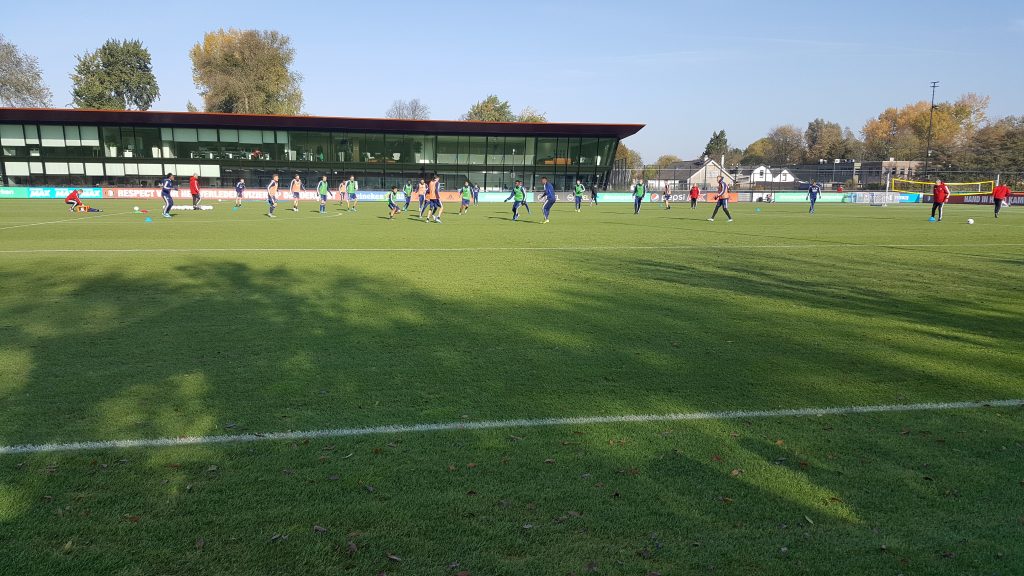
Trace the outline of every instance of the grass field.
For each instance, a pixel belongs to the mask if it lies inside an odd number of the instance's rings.
[[[820,205],[813,218],[800,206],[734,205],[735,222],[706,222],[711,207],[631,210],[630,205],[556,206],[551,223],[509,221],[508,205],[483,205],[438,225],[407,219],[385,221],[381,203],[319,216],[313,203],[270,221],[259,202],[145,222],[126,201],[97,202],[103,214],[69,215],[58,202],[3,201],[0,212],[0,447],[454,422],[1022,399],[1024,378],[1024,214],[1008,208],[997,222],[986,207],[949,206],[944,223],[927,223],[928,207]],[[0,574],[236,575],[261,574],[632,574],[1020,574],[1024,565],[1024,407],[1018,406],[797,417],[756,417],[392,433],[300,440],[0,454]]]

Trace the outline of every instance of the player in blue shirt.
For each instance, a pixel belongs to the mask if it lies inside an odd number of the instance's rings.
[[[163,211],[162,216],[166,218],[171,218],[170,211],[174,204],[171,195],[171,190],[178,190],[178,187],[174,181],[174,173],[167,173],[161,184],[161,195],[165,205]]]
[[[541,181],[544,191],[545,201],[543,206],[544,222],[542,223],[549,223],[549,218],[551,209],[557,201],[557,197],[552,184],[548,181],[547,177],[542,177]]]
[[[817,200],[821,194],[821,189],[815,180],[811,184],[808,188],[807,198],[810,202],[809,214],[815,214],[815,204]]]
[[[245,190],[245,186],[244,179],[240,178],[235,186],[236,196],[235,203],[235,207],[241,207],[242,203],[243,195]]]

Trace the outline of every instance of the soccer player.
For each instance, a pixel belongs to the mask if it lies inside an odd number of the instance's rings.
[[[343,196],[350,211],[357,211],[358,200],[357,193],[359,187],[354,175],[350,175],[349,180],[344,183],[344,192]]]
[[[317,186],[317,193],[318,193],[320,202],[319,207],[319,214],[326,214],[327,198],[330,192],[327,175],[323,175]]]
[[[716,198],[716,205],[711,218],[707,219],[711,222],[714,222],[714,219],[720,209],[722,209],[728,219],[728,222],[732,222],[733,220],[728,209],[728,197],[729,187],[723,176],[718,176],[718,186]]]
[[[434,222],[441,223],[440,216],[443,211],[443,205],[440,200],[440,186],[439,177],[435,174],[427,185],[427,201],[428,207],[427,222],[430,222],[432,217]]]
[[[691,210],[696,210],[697,204],[700,194],[700,189],[695,183],[690,189],[689,194]]]
[[[542,177],[541,181],[544,191],[545,201],[543,206],[544,222],[542,223],[549,223],[549,218],[551,209],[557,201],[557,197],[554,190],[553,186],[546,177]]]
[[[808,188],[808,192],[806,197],[810,202],[809,214],[815,214],[815,204],[818,198],[821,194],[821,189],[816,181],[812,181],[811,185]]]
[[[938,179],[933,187],[932,193],[933,195],[933,201],[931,217],[935,218],[937,210],[938,214],[937,221],[942,222],[944,204],[946,203],[949,197],[949,190],[945,183],[940,179]]]
[[[640,179],[635,183],[633,188],[634,204],[634,214],[638,215],[644,198],[646,194],[646,187],[642,179]]]
[[[242,202],[243,196],[245,189],[245,184],[244,179],[240,178],[235,186],[236,196],[235,203],[235,207],[242,207]]]
[[[389,215],[388,216],[388,220],[392,220],[395,214],[401,210],[397,203],[397,199],[399,192],[398,186],[392,186],[391,190],[386,197],[388,204]]]
[[[407,181],[403,188],[404,200],[404,205],[403,212],[407,212],[411,202],[413,190],[413,186],[411,181]]]
[[[663,194],[663,201],[665,210],[671,210],[671,185],[666,182]]]
[[[427,206],[426,196],[428,188],[424,178],[420,178],[419,182],[416,189],[416,195],[418,196],[419,206],[419,215],[420,219],[423,219],[425,210]]]
[[[459,208],[459,216],[469,213],[469,207],[473,202],[473,187],[469,185],[469,180],[466,180],[465,184],[462,185],[462,188],[459,188],[459,193],[462,194],[462,204]]]
[[[590,190],[590,206],[594,206],[598,205],[598,188],[596,183],[591,185]]]
[[[171,190],[178,190],[178,186],[174,182],[174,173],[167,173],[161,184],[161,196],[164,201],[164,208],[162,214],[163,218],[171,218],[170,211],[174,204],[171,194]]]
[[[581,209],[582,198],[586,188],[582,183],[581,179],[577,179],[574,189],[574,199],[576,212],[579,213]]]
[[[476,184],[472,184],[471,189],[472,187],[472,195],[473,205],[476,206],[479,202],[479,198],[480,186]]]
[[[80,194],[81,190],[75,189],[68,194],[65,199],[65,204],[71,205],[69,212],[74,213],[77,208],[83,204],[80,198]],[[998,214],[998,208],[997,210],[997,216]]]
[[[508,198],[504,200],[506,202],[513,199],[513,205],[512,209],[513,217],[513,221],[518,221],[519,217],[519,212],[518,214],[519,207],[525,203],[525,189],[523,188],[521,180],[516,180],[513,189]]]
[[[199,181],[198,178],[198,174],[194,173],[189,180],[190,188],[190,193],[192,198],[193,210],[200,210],[199,206],[201,201]]]
[[[998,219],[1001,208],[1006,201],[1008,203],[1012,192],[1008,186],[1002,183],[1001,185],[994,187],[992,192],[994,207],[994,217]]]
[[[269,209],[268,216],[271,218],[275,218],[274,212],[276,208],[279,185],[279,175],[275,173],[267,186],[268,201]]]
[[[300,192],[305,191],[304,184],[298,174],[295,174],[290,184],[290,190],[293,201],[293,205],[291,209],[294,213],[299,211]]]

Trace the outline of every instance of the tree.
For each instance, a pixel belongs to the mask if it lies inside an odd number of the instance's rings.
[[[639,169],[643,167],[642,157],[635,151],[626,146],[623,142],[619,142],[615,155],[615,163],[617,166],[620,162],[624,165],[623,167],[633,170]]]
[[[932,111],[929,101],[920,101],[900,108],[890,107],[877,117],[867,121],[863,128],[865,154],[870,160],[886,159],[890,157],[907,160],[924,158],[926,153],[930,112],[932,120],[932,158],[940,162],[960,163],[965,160],[970,141],[985,122],[989,98],[969,92],[951,103],[938,103]]]
[[[43,83],[42,74],[37,58],[20,52],[17,47],[0,35],[0,104],[13,107],[52,107],[52,94],[48,87]]]
[[[766,137],[768,146],[766,162],[775,165],[783,165],[796,163],[800,161],[804,154],[803,134],[798,127],[791,125],[784,125],[773,128]]]
[[[531,107],[526,106],[517,117],[515,121],[522,123],[547,123],[546,113],[542,113]]]
[[[472,121],[495,122],[516,122],[516,117],[512,111],[508,101],[501,100],[495,95],[490,95],[483,100],[476,103],[462,116],[462,120]]]
[[[110,39],[95,51],[77,56],[77,65],[71,77],[74,85],[72,92],[73,103],[76,108],[122,110],[148,110],[159,95],[158,83],[152,70],[151,55],[139,40],[119,40]]]
[[[987,125],[977,130],[968,146],[965,160],[961,166],[963,169],[980,171],[984,170],[986,175],[991,177],[993,171],[1004,174],[1020,173],[1024,162],[1024,116],[1009,116]]]
[[[655,162],[655,166],[658,168],[665,168],[673,164],[676,164],[684,162],[682,159],[677,156],[673,155],[661,155]]]
[[[723,155],[727,154],[729,150],[729,146],[725,131],[721,130],[713,133],[704,151],[704,155],[719,162]]]
[[[397,119],[403,119],[426,120],[430,119],[430,108],[415,98],[409,101],[401,100],[395,100],[386,113],[386,118]]]
[[[757,140],[752,143],[743,151],[740,163],[747,165],[754,165],[767,164],[770,151],[770,143],[769,139],[765,137]]]
[[[291,69],[295,54],[289,37],[274,31],[221,29],[205,34],[202,42],[194,45],[190,52],[193,68],[193,79],[203,99],[205,111],[212,112],[295,115],[301,113],[303,100],[300,84],[302,77]]]
[[[829,160],[845,158],[845,144],[843,136],[843,129],[838,123],[828,122],[823,119],[819,118],[809,123],[803,135],[806,148],[805,160],[809,163],[815,163],[822,159]]]

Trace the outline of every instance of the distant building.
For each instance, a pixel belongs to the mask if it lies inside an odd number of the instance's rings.
[[[746,182],[752,185],[763,183],[791,183],[797,181],[797,179],[790,170],[784,167],[779,167],[773,168],[769,166],[759,165],[751,170],[750,174],[745,178]]]
[[[671,184],[674,190],[688,189],[695,184],[705,190],[712,189],[717,186],[718,177],[722,175],[730,187],[734,187],[737,178],[713,159],[698,159],[696,160],[673,163],[661,168],[648,168],[645,172],[649,185],[652,189],[659,190],[663,189],[666,183]]]

